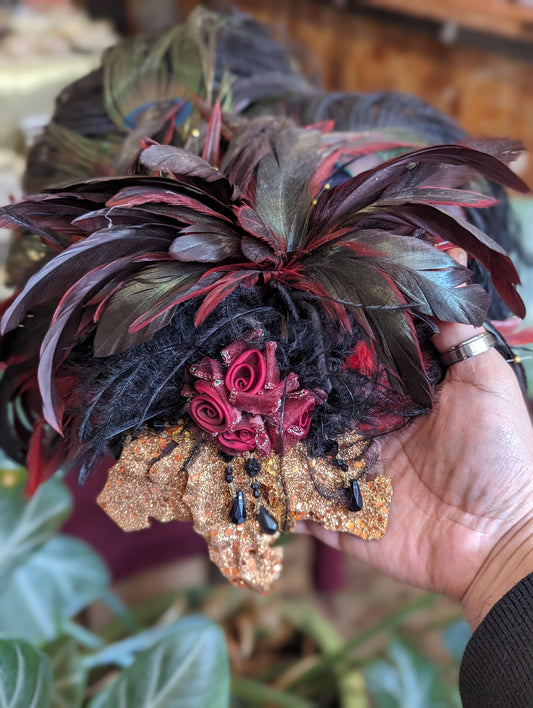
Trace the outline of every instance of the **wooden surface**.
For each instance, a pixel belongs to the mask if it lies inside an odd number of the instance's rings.
[[[330,90],[365,91],[396,90],[417,95],[453,117],[474,136],[504,136],[520,139],[529,150],[533,150],[533,67],[530,63],[493,51],[442,43],[437,34],[378,19],[370,19],[354,11],[342,10],[304,0],[287,0],[280,4],[262,0],[234,0],[237,6],[271,27],[279,40],[291,41],[308,49],[317,59],[317,66],[322,68],[322,83]],[[524,165],[523,177],[533,186],[533,159]],[[180,9],[186,14],[198,3],[193,0],[181,0]]]
[[[533,41],[533,7],[507,0],[440,0],[436,2],[425,0],[359,0],[359,6],[384,9],[403,14],[408,14],[441,22],[454,22],[461,26],[491,34],[500,35],[524,41]]]

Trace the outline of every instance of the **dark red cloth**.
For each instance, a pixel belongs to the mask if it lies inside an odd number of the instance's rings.
[[[315,589],[320,592],[338,592],[345,586],[345,560],[344,553],[337,549],[328,546],[317,539],[314,539],[313,550],[313,580]]]

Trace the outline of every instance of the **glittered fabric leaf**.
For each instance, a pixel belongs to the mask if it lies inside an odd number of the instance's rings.
[[[127,532],[148,527],[150,518],[163,522],[174,520],[191,520],[191,514],[182,501],[187,481],[187,474],[184,468],[198,442],[184,430],[182,425],[157,435],[149,432],[133,439],[125,445],[120,459],[109,471],[108,482],[98,498],[99,504],[116,523]]]
[[[224,479],[227,465],[216,446],[209,439],[196,437],[180,425],[158,434],[146,431],[126,443],[119,461],[110,469],[107,483],[98,499],[99,504],[123,530],[130,531],[148,526],[150,517],[165,522],[173,519],[192,520],[195,531],[206,539],[210,558],[231,583],[267,592],[281,573],[283,549],[272,545],[281,531],[292,532],[297,520],[312,520],[333,531],[350,533],[368,540],[378,539],[385,533],[392,494],[391,479],[382,475],[372,477],[365,474],[367,467],[364,455],[369,443],[360,436],[352,433],[339,440],[339,451],[346,463],[345,472],[333,461],[309,458],[304,444],[299,443],[283,458],[273,454],[259,462],[256,479],[259,496],[254,496],[246,466],[247,456],[234,457],[231,462],[231,484]],[[357,512],[348,510],[347,491],[350,481],[356,479],[362,500],[362,509]],[[242,500],[244,517],[239,524],[231,521],[232,506],[238,494]],[[274,526],[270,530],[265,524],[265,515]]]

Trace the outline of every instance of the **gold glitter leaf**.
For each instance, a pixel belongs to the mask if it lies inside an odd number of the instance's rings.
[[[149,516],[164,523],[175,519],[190,521],[192,517],[187,506],[181,503],[188,477],[183,467],[191,455],[197,440],[180,426],[170,428],[158,434],[147,431],[125,443],[119,461],[109,470],[107,482],[97,500],[104,511],[125,531],[137,530],[149,526]]]
[[[234,458],[231,464],[234,478],[231,486],[225,482],[225,465],[217,448],[207,441],[198,454],[194,456],[188,468],[187,488],[183,500],[189,507],[193,517],[194,529],[206,539],[211,560],[232,583],[264,592],[268,591],[281,572],[283,549],[270,547],[280,533],[269,535],[263,533],[255,516],[258,502],[252,495],[250,488],[250,479],[245,471],[243,458]],[[232,501],[238,490],[243,492],[247,513],[246,520],[241,524],[231,523],[229,515]]]
[[[366,540],[376,540],[383,536],[387,528],[389,507],[392,499],[392,487],[390,479],[382,474],[369,479],[360,478],[359,483],[364,507],[358,512],[348,511],[344,488],[349,479],[357,479],[364,471],[365,463],[362,459],[348,460],[348,472],[343,473],[336,464],[317,458],[309,458],[304,445],[300,443],[291,450],[283,459],[283,476],[288,498],[288,506],[293,517],[297,520],[313,520],[329,530],[350,533]],[[341,441],[338,450],[342,450]]]
[[[385,534],[389,517],[389,510],[392,499],[392,485],[389,477],[378,475],[374,477],[365,477],[366,463],[362,456],[368,446],[368,442],[353,432],[338,439],[340,458],[347,463],[348,470],[343,472],[336,463],[317,458],[309,458],[303,442],[296,445],[283,459],[283,478],[287,493],[287,501],[292,516],[297,520],[312,520],[329,530],[350,533],[366,540],[377,540]],[[358,479],[364,508],[357,512],[350,511],[346,504],[345,488],[350,479]]]
[[[338,439],[339,455],[327,460],[309,458],[304,443],[299,443],[282,458],[274,454],[265,459],[258,458],[261,468],[256,478],[260,495],[255,499],[250,485],[251,479],[245,469],[246,457],[238,456],[231,460],[232,482],[226,482],[226,463],[210,438],[196,438],[180,424],[161,433],[145,432],[125,443],[120,460],[111,468],[106,486],[97,499],[100,505],[126,531],[148,526],[150,517],[163,521],[176,519],[193,521],[195,531],[206,539],[211,560],[232,583],[264,592],[268,591],[281,572],[283,550],[271,546],[280,533],[266,534],[256,518],[261,504],[277,522],[280,530],[292,531],[297,520],[313,520],[329,530],[350,533],[368,540],[380,539],[386,531],[392,488],[390,479],[382,474],[371,478],[367,473],[368,442],[353,432]],[[363,502],[362,510],[354,513],[347,508],[346,486],[354,479],[358,480]],[[240,491],[243,496],[247,518],[240,524],[232,523],[229,509]]]

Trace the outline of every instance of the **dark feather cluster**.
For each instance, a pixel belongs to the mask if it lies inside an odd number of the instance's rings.
[[[94,358],[91,339],[77,345],[57,374],[57,384],[65,403],[64,419],[69,420],[67,446],[72,449],[79,464],[82,479],[89,472],[94,461],[110,449],[117,455],[126,433],[178,420],[184,415],[186,400],[181,393],[186,380],[188,365],[206,357],[218,358],[222,349],[230,342],[246,338],[253,331],[262,333],[256,338],[259,346],[270,340],[278,342],[277,359],[282,376],[295,372],[304,388],[329,391],[327,403],[317,409],[307,443],[313,454],[323,454],[326,440],[358,426],[370,437],[392,430],[428,410],[389,385],[381,369],[363,371],[347,368],[346,361],[362,338],[361,330],[354,321],[350,336],[340,336],[335,323],[321,316],[322,338],[317,335],[316,323],[310,315],[310,303],[303,298],[292,312],[287,313],[279,296],[274,295],[266,306],[259,290],[240,288],[224,300],[199,329],[194,326],[197,305],[194,301],[185,303],[179,307],[169,324],[144,343],[111,356]],[[441,369],[429,341],[430,328],[419,326],[419,340],[424,348],[427,373],[434,386],[440,378]]]
[[[64,89],[58,97],[52,120],[30,150],[24,181],[25,193],[34,193],[65,180],[109,175],[139,166],[135,161],[142,139],[150,138],[195,150],[200,149],[188,135],[176,114],[172,131],[168,104],[190,103],[196,94],[205,103],[208,93],[211,101],[225,93],[225,108],[246,115],[288,115],[302,126],[333,120],[336,130],[397,136],[413,147],[464,142],[470,137],[451,118],[416,97],[392,91],[369,93],[324,92],[314,87],[299,71],[300,64],[294,53],[274,40],[263,26],[236,10],[223,16],[198,8],[187,22],[158,37],[140,37],[122,42],[104,55],[99,68]],[[507,197],[500,185],[489,180],[480,189],[496,199],[494,206],[481,210],[464,207],[465,216],[510,253],[519,252],[518,227],[512,216]],[[13,241],[8,263],[10,284],[19,287],[35,270],[36,263],[33,257],[42,247],[29,234]],[[469,263],[474,282],[481,283],[491,297],[489,314],[492,319],[503,320],[510,313],[493,286],[487,268],[472,258]],[[196,127],[202,132],[206,116],[200,110],[187,118],[189,128]],[[42,249],[42,259],[50,258],[50,250]],[[135,115],[134,125],[124,119]]]
[[[286,102],[285,111],[302,125],[317,123],[321,121],[333,121],[337,130],[342,131],[392,134],[419,145],[465,143],[471,139],[467,132],[448,116],[415,96],[393,91],[382,91],[372,93],[307,91],[293,93]],[[507,253],[522,255],[519,233],[519,226],[511,208],[506,192],[498,183],[487,180],[481,190],[495,199],[495,205],[481,210],[468,207],[464,208],[465,218],[498,243]],[[504,320],[510,312],[493,285],[488,271],[480,262],[472,258],[468,263],[474,282],[482,284],[489,294],[491,301],[488,317],[495,320]]]
[[[95,458],[127,432],[156,419],[173,420],[183,412],[182,388],[187,367],[256,329],[279,344],[280,369],[298,374],[302,386],[325,391],[329,402],[316,414],[310,444],[317,451],[328,437],[356,428],[370,436],[390,430],[430,407],[438,374],[426,346],[435,319],[482,324],[489,302],[482,287],[469,283],[470,273],[440,250],[443,241],[459,245],[490,269],[495,285],[510,308],[523,315],[523,305],[513,285],[519,281],[514,266],[499,246],[471,224],[446,209],[450,206],[489,207],[494,200],[462,187],[478,174],[522,191],[527,188],[501,161],[487,152],[456,145],[435,146],[408,152],[405,143],[387,140],[371,145],[365,136],[299,128],[286,119],[258,118],[238,124],[232,135],[222,137],[223,118],[215,108],[206,132],[204,151],[217,165],[180,148],[152,145],[141,155],[144,168],[166,175],[115,178],[70,184],[3,208],[0,223],[34,230],[59,253],[36,273],[3,315],[3,332],[31,328],[36,309],[44,309],[52,318],[41,342],[37,376],[44,418],[66,441],[66,455],[89,469]],[[357,162],[380,149],[394,150],[398,156],[360,172]],[[340,169],[357,173],[334,187],[327,180]],[[488,146],[493,153],[505,155],[514,147],[498,140]],[[356,351],[364,345],[373,365],[357,362]],[[35,368],[35,349],[26,363],[30,372]],[[223,139],[227,145],[219,159]]]
[[[194,148],[190,135],[193,128],[202,131],[204,112],[212,107],[216,99],[223,101],[225,109],[233,113],[264,112],[293,95],[307,92],[312,87],[297,70],[295,61],[264,27],[247,16],[236,11],[221,15],[198,7],[184,23],[157,37],[140,36],[122,42],[105,53],[100,67],[67,87],[58,95],[52,120],[31,148],[23,181],[25,193],[35,193],[53,184],[72,179],[123,173],[134,164],[143,139],[153,138],[160,142]]]
[[[294,69],[294,62],[260,25],[237,13],[222,16],[199,10],[184,24],[155,39],[137,38],[108,51],[100,69],[65,90],[58,100],[55,116],[29,157],[25,188],[40,190],[49,183],[77,176],[78,181],[49,189],[0,210],[0,223],[39,236],[46,254],[18,297],[6,305],[2,323],[0,414],[3,447],[14,458],[28,463],[34,485],[66,460],[75,461],[84,477],[99,456],[118,447],[126,433],[182,417],[187,367],[206,357],[217,358],[225,346],[259,330],[257,346],[275,340],[281,374],[297,373],[302,387],[327,393],[327,403],[316,408],[307,442],[313,454],[323,454],[325,441],[354,428],[371,437],[388,432],[428,410],[442,373],[430,341],[437,320],[481,324],[487,315],[502,317],[510,310],[522,316],[524,306],[514,287],[519,278],[503,246],[514,246],[503,185],[524,192],[527,186],[506,167],[518,148],[512,141],[473,141],[449,119],[417,99],[399,94],[326,94],[315,89]],[[444,250],[455,243],[470,255],[470,270],[457,265]]]

